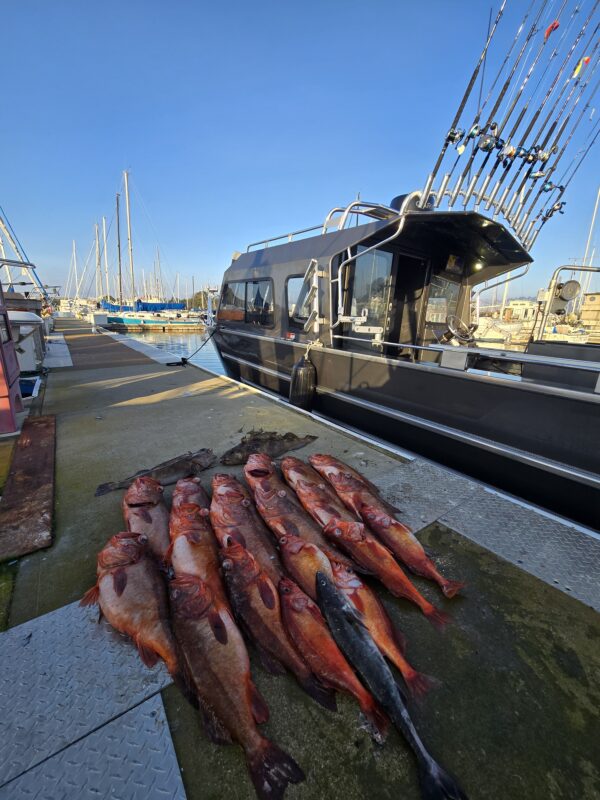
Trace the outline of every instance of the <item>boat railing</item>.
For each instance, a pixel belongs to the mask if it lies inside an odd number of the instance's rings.
[[[441,354],[439,366],[465,371],[471,368],[470,363],[473,359],[479,357],[497,361],[509,362],[526,366],[531,365],[553,367],[561,369],[585,371],[599,376],[591,393],[600,394],[600,362],[585,361],[574,359],[567,359],[519,352],[456,346],[443,344],[419,345],[386,341],[378,338],[367,339],[339,334],[334,334],[331,339],[358,342],[364,345],[370,341],[374,347],[392,347],[404,350],[433,352]]]
[[[328,214],[323,224],[309,227],[289,232],[249,244],[246,253],[256,248],[262,249],[285,241],[290,242],[301,236],[318,231],[323,235],[327,233],[331,227],[339,230],[343,229],[352,215],[365,216],[375,220],[392,219],[398,216],[400,212],[385,205],[364,201],[356,200],[344,207],[334,207]],[[339,218],[335,217],[339,214]]]

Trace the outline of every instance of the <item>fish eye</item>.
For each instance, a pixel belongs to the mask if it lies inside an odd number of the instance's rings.
[[[249,507],[251,504],[250,500],[246,498],[245,498],[241,501],[241,505],[245,507]]]
[[[229,559],[225,559],[222,564],[222,568],[227,571],[229,571],[233,566],[233,562]]]
[[[139,542],[142,544],[146,544],[148,543],[148,539],[146,535],[139,535]]]
[[[286,495],[286,491],[282,489],[282,490],[277,491],[277,495],[281,498],[284,498]]]
[[[286,545],[288,540],[286,536],[282,536],[279,541],[280,545]]]

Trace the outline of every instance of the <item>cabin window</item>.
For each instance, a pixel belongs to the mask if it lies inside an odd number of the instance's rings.
[[[392,269],[393,256],[391,252],[375,249],[360,256],[361,250],[366,250],[364,246],[359,246],[358,255],[354,263],[352,292],[350,310],[351,316],[364,316],[366,325],[385,328],[390,304],[391,273]]]
[[[221,321],[229,321],[244,322],[246,282],[236,282],[234,283],[228,283],[224,285],[220,302],[217,314],[217,319]]]
[[[304,281],[304,276],[290,277],[287,282],[287,300],[288,322],[290,327],[303,327],[310,314],[310,307],[308,302],[309,283]]]
[[[249,281],[247,285],[246,306],[246,322],[263,326],[273,326],[273,286],[272,282],[269,278],[268,280]]]
[[[429,289],[429,295],[426,314],[426,323],[446,323],[447,317],[456,314],[460,289],[460,284],[448,280],[438,275],[432,277]]]
[[[0,342],[3,344],[8,342],[11,338],[7,320],[6,315],[0,315]]]

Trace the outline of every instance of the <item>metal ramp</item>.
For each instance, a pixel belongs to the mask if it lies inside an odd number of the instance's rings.
[[[34,797],[45,798],[123,797],[130,798],[185,798],[184,791],[159,692],[172,681],[162,665],[150,670],[142,664],[133,646],[128,644],[104,622],[98,624],[95,610],[81,608],[75,603],[0,634],[0,695],[3,699],[0,723],[0,798]]]

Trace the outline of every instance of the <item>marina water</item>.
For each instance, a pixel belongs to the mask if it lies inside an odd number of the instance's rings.
[[[195,352],[207,339],[209,333],[173,333],[146,332],[142,333],[129,333],[127,336],[173,354],[177,358],[183,357],[188,358],[190,354]],[[221,375],[225,374],[221,361],[211,338],[190,360],[191,364],[210,370]]]

